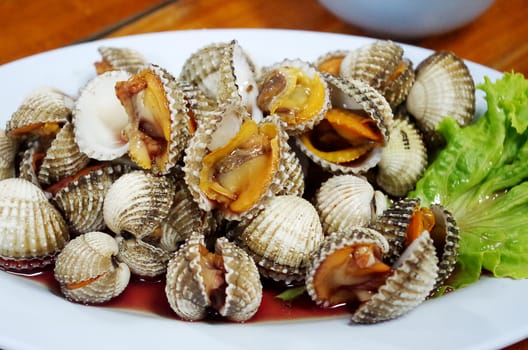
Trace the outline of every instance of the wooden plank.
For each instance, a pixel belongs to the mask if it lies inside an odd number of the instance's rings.
[[[167,2],[167,0],[136,0],[132,1],[124,0],[101,1],[81,0],[40,0],[36,1],[30,0],[0,0],[0,60],[0,64],[25,56],[43,51],[68,45],[96,34],[108,28],[155,7]]]

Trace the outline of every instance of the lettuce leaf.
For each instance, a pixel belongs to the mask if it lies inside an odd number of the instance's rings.
[[[437,127],[447,141],[446,146],[428,168],[414,190],[408,196],[421,198],[422,204],[440,203],[450,210],[460,227],[460,251],[456,270],[449,282],[451,288],[459,288],[477,281],[483,270],[487,270],[497,277],[528,278],[528,202],[528,80],[521,74],[507,73],[500,79],[492,83],[488,78],[477,87],[485,92],[488,109],[486,113],[472,125],[461,127],[451,118],[447,118]]]

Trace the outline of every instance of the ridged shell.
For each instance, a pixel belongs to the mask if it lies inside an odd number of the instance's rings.
[[[407,234],[407,230],[413,213],[419,204],[420,203],[419,199],[411,198],[405,198],[396,202],[389,208],[385,210],[371,226],[386,237],[390,246],[390,250],[384,259],[391,264],[399,257],[404,249],[404,246]]]
[[[183,242],[194,232],[207,236],[216,229],[217,223],[211,211],[202,211],[195,202],[184,181],[181,179],[175,183],[175,192],[174,203],[166,219],[161,223],[161,232],[160,247],[168,251],[176,251]]]
[[[218,207],[216,203],[210,200],[200,189],[200,173],[203,167],[202,160],[212,149],[216,149],[225,144],[238,133],[243,122],[249,120],[247,112],[239,106],[233,105],[222,105],[220,111],[209,119],[207,123],[202,124],[191,139],[185,153],[183,170],[185,174],[185,181],[194,199],[202,210],[210,211]],[[300,188],[298,183],[287,184],[287,167],[296,166],[288,154],[291,150],[287,142],[288,136],[284,130],[280,121],[275,117],[271,117],[261,123],[274,123],[278,131],[278,136],[280,157],[278,169],[260,199],[250,208],[244,212],[238,213],[231,211],[227,208],[219,208],[222,218],[229,220],[239,220],[243,217],[252,215],[256,211],[262,209],[262,203],[268,198],[285,188],[294,190]],[[300,169],[291,169],[294,174]],[[219,138],[222,142],[216,142]]]
[[[331,51],[324,54],[320,56],[314,61],[314,65],[316,69],[320,71],[338,76],[340,75],[340,68],[342,61],[346,55],[351,51],[347,50],[334,50],[336,51]]]
[[[106,227],[103,216],[103,202],[107,192],[114,181],[124,173],[131,170],[128,166],[118,164],[93,168],[94,169],[70,182],[53,196],[53,202],[63,214],[67,222],[72,233],[77,234],[102,230]]]
[[[174,195],[174,185],[170,178],[165,176],[156,176],[150,173],[142,171],[133,171],[122,176],[114,182],[108,191],[104,199],[103,210],[104,220],[109,229],[118,234],[122,232],[126,232],[130,233],[139,239],[147,236],[160,227],[162,221],[165,220],[173,203]]]
[[[377,170],[376,183],[387,193],[394,196],[404,196],[414,187],[416,183],[423,174],[427,165],[427,150],[421,136],[413,124],[408,119],[398,118],[389,128],[389,140],[382,150],[381,159],[377,166]]]
[[[227,285],[226,292],[226,299],[224,305],[218,310],[220,314],[230,320],[239,322],[248,320],[257,312],[262,300],[262,285],[260,281],[260,276],[256,265],[252,259],[246,252],[227,240],[224,236],[216,240],[215,252],[223,257],[224,266],[226,270],[225,278]]]
[[[160,248],[141,240],[135,239],[133,236],[125,238],[119,235],[116,239],[119,249],[118,258],[127,265],[132,273],[141,277],[152,278],[161,275],[165,273],[170,256],[168,252]]]
[[[15,176],[15,159],[18,147],[18,142],[14,138],[10,137],[6,134],[5,130],[0,129],[0,180],[13,177]]]
[[[255,65],[251,59],[241,47],[235,39],[229,42],[214,43],[201,48],[190,56],[183,65],[180,75],[180,79],[188,82],[199,87],[207,96],[214,99],[219,103],[232,103],[245,108],[254,120],[258,122],[262,119],[262,113],[256,103],[256,99],[258,92],[256,80],[257,70]]]
[[[128,149],[128,143],[123,136],[123,131],[128,122],[128,116],[124,108],[116,96],[115,89],[116,82],[126,80],[130,77],[130,73],[123,71],[108,71],[96,77],[88,82],[85,87],[81,89],[80,94],[75,104],[73,115],[73,121],[76,141],[81,151],[91,158],[99,160],[112,160],[120,157],[126,153]]]
[[[149,153],[148,144],[140,133],[145,134],[149,138],[148,127],[142,126],[143,118],[149,123],[159,122],[157,118],[165,118],[151,110],[145,113],[149,106],[144,103],[143,90],[132,92],[127,90],[126,97],[131,101],[121,101],[128,113],[128,124],[125,129],[125,137],[129,139],[130,145],[128,151],[129,157],[141,167],[151,170],[154,174],[168,174],[173,167],[178,163],[183,156],[183,152],[191,135],[191,122],[185,94],[179,83],[167,70],[151,63],[128,81],[132,81],[146,72],[152,72],[161,84],[164,96],[158,98],[163,98],[163,103],[167,103],[169,111],[169,117],[170,131],[164,130],[162,125],[162,137],[166,143],[162,147],[162,153],[158,158],[166,157],[160,166],[155,157],[150,157],[148,164],[144,164],[142,160],[138,159],[137,154],[141,155],[145,152]],[[145,114],[151,114],[150,119],[145,118]],[[161,138],[156,134],[152,139]]]
[[[141,68],[147,64],[147,61],[143,55],[136,50],[129,48],[116,47],[100,46],[98,50],[103,61],[95,63],[98,74],[100,74],[108,70],[123,70],[128,72],[134,74]]]
[[[407,59],[403,58],[404,49],[399,45],[389,40],[379,40],[351,51],[344,58],[341,65],[341,76],[347,79],[360,80],[365,82],[377,90],[384,96],[392,108],[404,101],[414,81],[414,74],[412,63]],[[395,77],[396,72],[400,73]]]
[[[301,197],[286,195],[272,197],[265,205],[264,209],[257,214],[253,219],[242,220],[239,225],[236,239],[240,246],[250,254],[257,264],[262,275],[276,280],[288,283],[294,281],[303,281],[306,267],[312,254],[318,249],[324,238],[319,217],[316,210],[311,203]]]
[[[259,79],[259,95],[257,100],[260,109],[270,114],[277,114],[284,124],[286,131],[290,134],[298,134],[313,128],[313,126],[322,120],[330,105],[330,92],[327,83],[320,73],[308,62],[299,59],[291,60],[287,59],[268,67],[264,68],[262,74]],[[318,91],[315,92],[308,88],[303,91],[307,100],[317,98],[321,100],[319,109],[313,112],[313,114],[310,118],[300,115],[306,107],[289,108],[280,106],[272,113],[268,110],[270,105],[274,104],[283,97],[293,95],[298,91],[290,82],[297,83],[298,77],[292,79],[284,78],[284,69],[294,69],[298,70],[304,75],[310,79],[317,79],[322,85],[323,93],[321,97]],[[283,73],[277,74],[281,70]],[[310,106],[309,102],[305,103]],[[284,82],[284,86],[280,85]],[[277,87],[281,87],[280,91]]]
[[[63,124],[69,121],[72,112],[73,104],[73,99],[63,92],[53,88],[46,87],[34,91],[27,96],[8,121],[6,127],[6,132],[11,135],[22,135],[26,133],[21,130],[32,125],[48,123],[54,123]]]
[[[408,312],[423,302],[432,290],[436,280],[438,271],[438,260],[436,256],[434,246],[428,232],[424,231],[418,238],[413,241],[394,265],[394,272],[378,290],[368,302],[362,303],[352,316],[352,321],[356,323],[363,323],[367,324],[380,322],[396,318]]]
[[[368,181],[362,177],[351,175],[341,175],[332,177],[321,185],[316,194],[315,201],[315,205],[320,217],[324,233],[328,234],[335,231],[343,231],[355,226],[367,226],[379,216],[388,206],[389,201],[382,192],[376,191]]]
[[[361,244],[372,244],[378,247],[383,255],[389,250],[389,245],[385,237],[375,230],[364,227],[351,227],[346,230],[333,232],[327,236],[318,250],[313,255],[308,266],[306,273],[305,285],[307,292],[313,301],[317,304],[326,307],[330,307],[329,301],[324,299],[317,293],[314,280],[320,266],[327,258],[335,252],[346,247]]]
[[[280,189],[274,195],[291,195],[302,196],[304,192],[305,186],[304,172],[300,160],[294,151],[290,148],[288,143],[284,142],[282,144],[282,152],[281,163],[279,167],[279,178],[278,182],[280,185]]]
[[[473,120],[475,109],[475,88],[473,79],[464,61],[451,52],[441,51],[433,54],[420,63],[416,69],[416,80],[410,91],[406,101],[407,110],[414,116],[420,129],[427,135],[434,134],[436,139],[440,136],[434,133],[436,126],[447,116],[451,116],[461,125],[466,125]]]
[[[84,234],[70,241],[58,256],[53,274],[60,285],[61,291],[67,299],[82,303],[103,303],[119,295],[128,285],[130,277],[130,271],[127,265],[117,260],[118,247],[116,241],[109,234],[94,231]]]
[[[45,194],[40,188],[25,180],[17,178],[11,178],[0,181],[0,263],[9,269],[19,270],[43,267],[53,262],[55,255],[61,251],[69,238],[67,226],[59,211],[50,204]]]
[[[222,277],[225,281],[225,300],[221,305],[217,305],[218,301],[212,301],[206,291],[205,284],[202,257],[199,246],[204,246],[203,236],[194,233],[188,240],[175,254],[170,261],[167,269],[166,286],[165,292],[170,305],[176,314],[186,320],[199,320],[205,318],[209,307],[217,308],[218,313],[222,316],[234,321],[244,321],[252,317],[259,308],[262,297],[262,287],[256,266],[252,259],[242,250],[225,238],[219,238],[215,245],[215,254],[221,256],[225,273]]]
[[[57,134],[47,151],[38,172],[38,180],[43,185],[48,185],[57,182],[65,177],[73,175],[83,168],[89,163],[90,159],[87,155],[81,152],[78,146],[75,142],[74,129],[72,123],[66,123]]]
[[[180,317],[187,320],[199,320],[205,318],[207,310],[211,303],[205,289],[204,279],[202,272],[200,245],[205,245],[202,235],[192,235],[177,252],[173,256],[169,262],[167,268],[165,293],[172,310]]]
[[[360,81],[348,80],[325,73],[322,74],[329,84],[331,90],[332,108],[359,109],[364,110],[376,123],[384,137],[386,143],[389,137],[388,127],[393,121],[393,115],[390,107],[382,95],[374,89],[365,83]],[[300,150],[325,170],[333,174],[357,174],[365,172],[377,165],[381,157],[381,150],[379,146],[375,148],[360,160],[347,165],[335,163],[322,159],[310,151],[304,144],[299,137],[296,137],[296,143]]]
[[[38,178],[37,170],[35,166],[40,153],[43,153],[48,146],[47,139],[40,138],[33,141],[29,142],[26,148],[22,153],[22,155],[18,167],[19,174],[18,177],[27,180],[40,188],[40,184]]]
[[[445,208],[438,204],[434,204],[430,207],[433,212],[435,217],[435,226],[430,234],[433,240],[439,260],[438,267],[439,265],[438,275],[433,292],[440,288],[447,279],[451,275],[455,268],[459,252],[459,248],[460,232],[457,224],[452,214]]]

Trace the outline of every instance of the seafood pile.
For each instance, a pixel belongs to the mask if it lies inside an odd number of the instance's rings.
[[[250,320],[260,307],[264,279],[286,287],[302,286],[315,304],[325,307],[348,304],[354,323],[375,323],[400,317],[434,294],[453,271],[457,258],[459,232],[453,216],[439,204],[423,208],[418,199],[406,198],[426,168],[429,154],[443,143],[434,127],[448,114],[464,125],[473,119],[475,100],[473,79],[463,61],[450,52],[436,52],[415,67],[398,44],[380,40],[359,48],[324,53],[313,63],[294,57],[260,68],[236,41],[209,44],[190,55],[178,72],[171,72],[145,58],[142,54],[129,48],[101,47],[93,78],[81,87],[77,96],[70,96],[53,87],[36,90],[21,103],[0,135],[0,269],[22,272],[52,267],[64,297],[77,303],[98,304],[115,298],[126,289],[132,275],[147,279],[166,279],[165,295],[174,313],[184,320],[201,320],[212,313],[236,322]]]

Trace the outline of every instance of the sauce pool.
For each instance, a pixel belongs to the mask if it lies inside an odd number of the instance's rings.
[[[245,323],[280,321],[286,321],[345,317],[349,314],[345,307],[327,308],[322,308],[315,305],[306,293],[290,302],[283,301],[275,297],[283,290],[265,284],[261,304],[256,314]],[[148,281],[138,280],[133,277],[125,290],[117,297],[103,304],[97,304],[92,307],[101,307],[123,309],[157,315],[164,318],[170,318],[176,320],[180,320],[178,316],[173,312],[165,296],[165,280],[155,281]],[[53,293],[63,298],[58,282],[54,279],[53,271],[49,270],[29,275],[20,275],[23,277],[38,282],[46,287]]]

